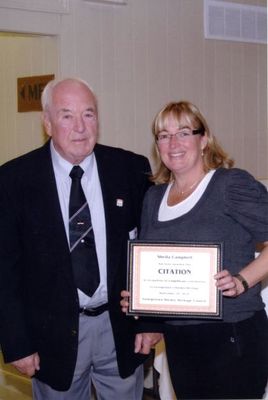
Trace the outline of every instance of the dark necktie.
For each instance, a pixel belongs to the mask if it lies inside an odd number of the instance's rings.
[[[84,194],[81,183],[81,178],[84,172],[80,166],[74,166],[71,171],[70,174],[72,181],[69,206],[69,231],[70,247],[72,262],[74,276],[77,287],[83,291],[87,295],[92,296],[99,285],[100,281],[99,269],[96,251],[94,236],[89,207]]]

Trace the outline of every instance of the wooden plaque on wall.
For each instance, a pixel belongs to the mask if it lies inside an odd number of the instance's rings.
[[[42,110],[41,103],[41,95],[43,90],[46,85],[50,80],[54,79],[55,75],[51,73],[50,75],[46,75],[26,77],[22,77],[17,79],[17,88],[18,108],[18,112],[40,111]]]

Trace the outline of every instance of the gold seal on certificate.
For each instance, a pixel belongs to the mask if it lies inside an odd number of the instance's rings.
[[[133,240],[128,242],[128,281],[127,285],[130,295],[128,315],[175,317],[206,318],[222,319],[222,296],[220,291],[216,288],[214,276],[220,270],[222,253],[222,243],[176,243],[154,242]]]

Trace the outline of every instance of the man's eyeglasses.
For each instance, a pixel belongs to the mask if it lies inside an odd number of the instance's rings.
[[[156,141],[159,143],[167,143],[172,139],[170,138],[174,137],[177,139],[175,140],[187,141],[191,136],[199,134],[204,135],[204,129],[200,128],[200,129],[193,130],[189,128],[184,128],[175,133],[176,134],[166,133],[160,132],[156,137]]]

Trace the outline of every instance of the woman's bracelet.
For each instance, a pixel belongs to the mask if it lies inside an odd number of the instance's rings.
[[[242,275],[238,273],[239,274],[235,274],[234,277],[235,277],[242,283],[244,290],[244,294],[249,288],[249,287],[248,283]]]

